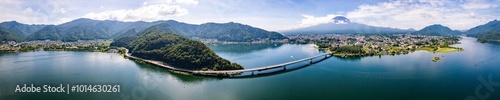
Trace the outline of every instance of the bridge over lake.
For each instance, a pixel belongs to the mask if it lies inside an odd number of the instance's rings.
[[[308,61],[309,65],[315,63],[314,61],[313,63],[313,59],[318,58],[322,58],[318,62],[328,58],[332,56],[333,52],[327,53],[322,54],[309,57],[292,61],[287,62],[279,64],[254,68],[245,69],[237,70],[228,70],[212,71],[194,70],[178,68],[167,65],[160,61],[150,60],[140,58],[133,56],[131,56],[129,52],[128,54],[128,49],[125,49],[125,54],[124,56],[129,58],[146,62],[146,63],[158,66],[169,69],[171,70],[184,72],[195,75],[209,76],[224,77],[237,77],[252,76],[261,75],[263,74],[258,74],[262,71],[281,68],[280,70],[267,73],[265,74],[268,74],[287,70],[287,66],[290,65],[302,62]],[[246,72],[250,74],[248,74],[242,75]]]

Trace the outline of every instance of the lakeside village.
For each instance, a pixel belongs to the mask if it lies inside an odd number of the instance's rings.
[[[372,35],[363,35],[341,34],[322,34],[324,35],[294,36],[289,36],[290,40],[289,43],[308,44],[315,44],[317,48],[325,50],[328,52],[336,52],[332,55],[342,57],[359,57],[363,56],[384,55],[392,55],[407,54],[414,51],[419,50],[424,50],[435,53],[438,52],[449,52],[462,51],[464,48],[454,47],[449,46],[453,44],[458,44],[461,37],[455,36],[427,36],[423,35],[401,34],[394,34]],[[432,59],[433,62],[435,62],[441,58],[437,56]]]
[[[42,40],[44,41],[38,40],[40,41],[30,41],[22,42],[8,41],[4,41],[0,42],[0,52],[20,52],[41,51],[75,51],[96,52],[105,52],[116,53],[119,52],[115,49],[110,49],[109,46],[111,44],[112,40],[80,40],[73,42],[52,41],[48,40]]]
[[[318,49],[326,50],[328,52],[335,52],[333,56],[346,57],[355,57],[364,56],[383,55],[407,54],[419,50],[425,50],[431,52],[451,52],[464,50],[461,48],[448,46],[450,45],[459,43],[460,37],[454,36],[430,36],[406,34],[394,34],[372,35],[337,34],[323,34],[321,35],[304,35],[288,36],[289,39],[279,40],[263,40],[243,43],[280,43],[303,44],[315,44]],[[3,41],[0,44],[0,52],[16,52],[39,51],[45,50],[52,51],[76,51],[99,52],[108,52],[113,53],[120,52],[116,49],[110,49],[109,45],[111,44],[112,40],[81,40],[74,42],[67,42],[46,40],[44,41],[29,41],[25,42]],[[212,43],[231,44],[240,43],[242,42],[222,42],[215,39],[195,39],[207,44]],[[439,57],[435,57],[432,61],[436,61],[440,59]]]

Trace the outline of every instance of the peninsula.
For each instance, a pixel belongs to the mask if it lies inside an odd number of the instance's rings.
[[[194,40],[190,40],[189,38],[174,34],[168,33],[166,29],[170,29],[168,24],[162,24],[161,23],[162,27],[156,27],[154,26],[149,28],[135,36],[125,37],[120,38],[112,42],[110,46],[119,47],[124,47],[130,50],[132,56],[138,57],[142,59],[146,59],[160,61],[170,66],[174,66],[178,68],[192,70],[230,70],[243,69],[243,67],[238,64],[231,62],[218,56],[214,52],[201,42]]]
[[[417,50],[425,50],[431,52],[451,52],[464,50],[461,48],[448,46],[451,44],[457,44],[460,38],[455,36],[433,36],[423,35],[401,34],[394,34],[372,35],[365,35],[343,34],[323,34],[321,35],[292,36],[289,36],[291,43],[297,43],[301,44],[308,43],[317,45],[319,49],[325,50],[329,52],[336,52],[332,55],[341,57],[362,56],[383,55],[406,54],[413,52]]]

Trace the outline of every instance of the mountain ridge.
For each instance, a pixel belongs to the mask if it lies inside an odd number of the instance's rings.
[[[406,30],[394,28],[373,26],[352,22],[348,19],[345,17],[341,16],[337,16],[333,18],[332,18],[331,22],[312,26],[302,28],[287,30],[282,31],[280,32],[286,35],[298,35],[317,34],[376,34],[397,33],[405,33],[414,32],[411,30]]]
[[[445,26],[438,24],[435,24],[427,26],[420,30],[415,32],[412,32],[412,34],[427,35],[435,36],[452,35],[459,35],[461,32],[455,30],[451,30],[451,29]]]
[[[127,22],[112,20],[96,20],[85,18],[81,18],[57,25],[39,25],[31,24],[31,25],[20,23],[16,21],[8,21],[0,23],[0,26],[4,28],[4,33],[9,33],[9,36],[16,39],[3,39],[6,40],[14,40],[18,41],[23,40],[63,40],[71,41],[83,39],[114,39],[127,36],[133,36],[152,26],[163,23],[167,23],[176,30],[176,34],[192,38],[203,38],[218,39],[223,41],[238,42],[244,42],[253,41],[261,39],[275,40],[276,39],[286,39],[285,35],[328,34],[334,33],[339,34],[383,34],[406,33],[429,35],[457,35],[463,33],[475,37],[481,37],[499,40],[495,38],[500,32],[500,21],[494,20],[482,25],[480,25],[463,32],[452,30],[445,26],[439,27],[435,25],[435,29],[426,29],[427,27],[420,30],[416,30],[412,28],[404,30],[395,28],[371,26],[350,21],[350,20],[342,16],[333,17],[331,22],[325,24],[321,24],[304,28],[280,31],[281,33],[266,30],[235,22],[219,23],[209,22],[201,24],[190,24],[173,20],[161,20],[149,22],[141,21]]]
[[[478,40],[483,41],[481,42],[490,41],[500,41],[500,21],[499,21],[495,19],[495,20],[489,22],[485,24],[477,26],[466,31],[467,35],[470,36],[478,38]]]
[[[248,42],[263,39],[273,40],[280,39],[287,39],[279,33],[265,30],[247,25],[233,22],[225,23],[216,23],[210,22],[197,25],[195,24],[190,24],[173,20],[162,20],[150,22],[141,21],[129,22],[110,20],[94,20],[86,18],[81,18],[57,25],[29,25],[18,23],[14,21],[1,23],[0,26],[22,26],[24,27],[7,29],[11,33],[18,33],[17,35],[28,40],[53,40],[74,41],[79,40],[102,39],[114,39],[125,36],[133,36],[152,26],[164,23],[170,24],[177,32],[173,33],[192,38],[207,38],[218,39],[222,41],[239,42]],[[25,32],[21,30],[28,30]]]
[[[0,27],[1,26],[8,30],[14,34],[18,35],[22,37],[25,37],[36,32],[38,30],[48,25],[39,25],[31,24],[31,25],[20,23],[16,21],[7,21],[5,22],[0,23]]]

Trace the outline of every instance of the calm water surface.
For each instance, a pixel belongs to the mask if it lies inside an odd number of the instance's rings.
[[[426,99],[463,100],[469,96],[475,96],[477,85],[483,86],[477,93],[491,95],[483,99],[490,100],[500,99],[500,86],[493,86],[493,91],[486,89],[478,79],[479,76],[487,80],[490,75],[493,82],[500,82],[500,60],[499,56],[500,44],[483,44],[475,42],[474,38],[464,37],[461,44],[453,45],[466,49],[462,52],[442,53],[432,53],[424,51],[418,51],[405,55],[391,55],[354,58],[341,58],[333,57],[315,64],[295,70],[261,77],[237,78],[223,78],[225,79],[176,74],[154,66],[135,62],[112,53],[50,51],[18,53],[0,53],[0,99],[106,99],[110,100],[121,99],[173,99],[178,100],[193,99],[197,100],[222,99],[238,100],[243,99],[253,100],[274,99],[284,100],[293,99],[374,99],[386,100],[391,99],[419,100]],[[282,44],[227,44],[223,45],[209,45],[220,56],[249,68],[272,65],[316,55],[324,52],[315,49],[310,45]],[[14,93],[15,87],[22,84],[49,85],[69,84],[73,85],[80,84],[121,84],[121,93]],[[434,56],[440,56],[441,60],[435,62],[431,61]],[[297,68],[307,63],[299,63],[289,68]]]

